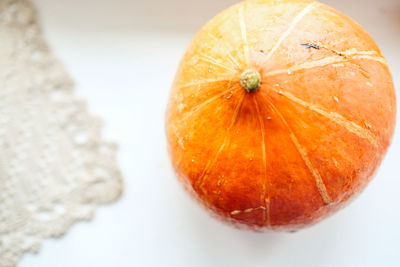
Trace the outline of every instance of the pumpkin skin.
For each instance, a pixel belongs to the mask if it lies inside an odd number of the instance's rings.
[[[362,27],[343,14],[318,2],[303,0],[250,0],[239,3],[217,15],[194,38],[181,62],[174,81],[167,109],[166,124],[168,147],[174,170],[187,189],[214,214],[238,227],[244,226],[257,231],[295,231],[320,221],[344,206],[364,189],[374,174],[389,146],[395,125],[396,101],[392,78],[385,60],[374,41]],[[254,70],[260,74],[261,84],[255,92],[246,92],[241,85],[241,74],[247,70]]]

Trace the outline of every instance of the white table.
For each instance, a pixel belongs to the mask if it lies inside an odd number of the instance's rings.
[[[61,240],[49,240],[45,242],[39,255],[26,255],[19,267],[66,267],[93,266],[97,267],[166,266],[180,267],[195,266],[217,267],[228,266],[274,266],[312,266],[337,267],[380,266],[391,267],[400,266],[400,139],[395,138],[389,153],[377,176],[363,194],[346,209],[316,226],[295,234],[260,234],[235,230],[214,220],[184,192],[172,173],[166,151],[166,143],[164,135],[164,111],[170,86],[178,63],[186,47],[197,29],[216,13],[236,1],[232,0],[171,0],[167,1],[112,0],[36,0],[47,37],[55,52],[63,61],[77,82],[78,93],[88,99],[93,112],[104,117],[106,124],[106,136],[120,142],[120,161],[125,178],[125,193],[117,203],[99,208],[93,221],[89,223],[77,223]],[[382,6],[391,1],[361,0],[325,0],[330,4],[355,18],[372,34],[381,47],[392,69],[396,84],[400,87],[400,24],[396,29],[377,11],[377,6]]]

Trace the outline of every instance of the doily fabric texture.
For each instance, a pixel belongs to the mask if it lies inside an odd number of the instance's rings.
[[[116,159],[116,146],[103,140],[101,134],[102,122],[89,114],[84,103],[74,96],[73,82],[57,59],[53,56],[45,42],[38,24],[35,8],[28,0],[0,0],[0,267],[15,266],[25,253],[38,251],[43,240],[50,237],[57,237],[65,233],[72,224],[77,221],[90,219],[96,207],[101,204],[113,201],[122,193],[122,179]]]

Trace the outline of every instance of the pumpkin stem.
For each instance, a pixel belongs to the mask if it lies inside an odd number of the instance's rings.
[[[250,93],[254,92],[258,90],[261,83],[261,77],[258,71],[253,69],[248,69],[241,74],[240,79],[240,84],[243,89],[247,92]]]

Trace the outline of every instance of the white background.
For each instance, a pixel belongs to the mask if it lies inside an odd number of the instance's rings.
[[[400,141],[397,135],[379,173],[364,193],[346,209],[314,227],[292,234],[282,233],[260,234],[233,229],[214,220],[184,192],[172,173],[167,155],[164,131],[164,112],[170,85],[180,58],[195,32],[217,12],[237,1],[231,0],[174,0],[170,1],[106,0],[34,0],[38,7],[46,36],[56,54],[61,58],[76,81],[78,94],[88,99],[91,111],[103,117],[106,123],[106,136],[120,143],[119,159],[125,178],[125,192],[121,199],[114,204],[99,208],[93,221],[86,223],[77,223],[62,239],[46,241],[39,254],[25,256],[19,267],[84,267],[178,266],[205,266],[210,267],[233,266],[312,266],[336,267],[381,266],[389,267],[400,266]],[[378,11],[378,7],[386,6],[390,1],[360,0],[326,0],[326,2],[353,17],[369,31],[381,47],[392,69],[396,84],[400,89],[400,22],[396,25]]]

